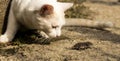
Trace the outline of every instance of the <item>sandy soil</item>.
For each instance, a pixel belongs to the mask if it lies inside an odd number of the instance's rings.
[[[49,44],[30,43],[23,43],[15,45],[14,43],[14,45],[0,46],[0,61],[120,61],[120,29],[117,29],[120,28],[120,3],[116,2],[116,0],[109,0],[109,3],[108,0],[92,0],[92,2],[88,2],[84,3],[86,6],[90,7],[90,9],[96,13],[94,16],[93,20],[110,21],[111,21],[116,24],[116,27],[119,27],[117,28],[110,28],[103,30],[95,29],[91,28],[81,27],[64,27],[62,31],[63,32],[61,37],[57,39],[53,39],[51,43]],[[79,50],[71,49],[76,43],[80,43],[78,42],[91,42],[93,45],[90,46],[90,48],[83,50]],[[4,12],[0,10],[0,13],[2,13]],[[0,7],[2,3],[1,4],[1,0],[0,1]],[[1,18],[0,20],[2,20]]]

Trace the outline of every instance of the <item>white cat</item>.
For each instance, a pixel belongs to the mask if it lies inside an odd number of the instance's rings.
[[[72,4],[74,3],[65,3],[57,2],[57,0],[12,0],[12,4],[10,10],[7,27],[6,32],[2,35],[0,37],[0,43],[6,43],[12,41],[12,40],[14,37],[18,29],[22,28],[21,25],[25,27],[23,28],[33,29],[37,29],[41,31],[45,36],[46,38],[50,38],[59,37],[61,34],[61,29],[63,25],[68,26],[83,26],[99,28],[105,28],[114,27],[114,24],[112,22],[98,21],[82,20],[71,19],[66,21],[66,25],[65,22],[64,11],[65,11],[74,5]]]
[[[47,38],[52,37],[57,37],[61,35],[61,29],[62,27],[65,23],[64,11],[65,11],[71,7],[72,7],[73,3],[65,3],[57,2],[57,0],[13,0],[12,3],[8,19],[8,25],[6,31],[3,35],[0,36],[0,43],[6,43],[10,41],[12,41],[12,40],[14,37],[17,31],[20,27],[20,24],[25,26],[26,27],[30,29],[38,29],[44,32],[45,33]]]

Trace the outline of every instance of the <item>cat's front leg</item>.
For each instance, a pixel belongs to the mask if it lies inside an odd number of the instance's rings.
[[[17,22],[15,18],[12,10],[10,10],[9,17],[8,18],[8,22],[6,32],[2,35],[0,37],[0,43],[6,43],[12,41],[12,40],[14,37],[17,31],[18,27],[18,26]]]

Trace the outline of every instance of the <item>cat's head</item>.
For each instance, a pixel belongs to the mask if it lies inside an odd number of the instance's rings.
[[[36,10],[34,6],[34,10],[31,12],[33,12],[32,19],[36,22],[34,23],[39,25],[37,26],[35,26],[44,32],[49,36],[47,37],[57,37],[61,35],[61,29],[62,27],[65,23],[65,19],[64,14],[65,16],[64,12],[71,7],[72,7],[73,3],[66,3],[56,2],[55,4],[51,4],[47,3],[49,4],[43,4],[39,9],[37,8]]]

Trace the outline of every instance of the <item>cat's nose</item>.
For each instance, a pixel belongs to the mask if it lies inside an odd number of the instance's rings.
[[[51,35],[48,37],[53,38],[57,38],[61,36],[57,35]]]
[[[61,36],[60,35],[56,35],[57,38]]]
[[[57,35],[56,37],[59,38],[57,37],[61,37]]]

